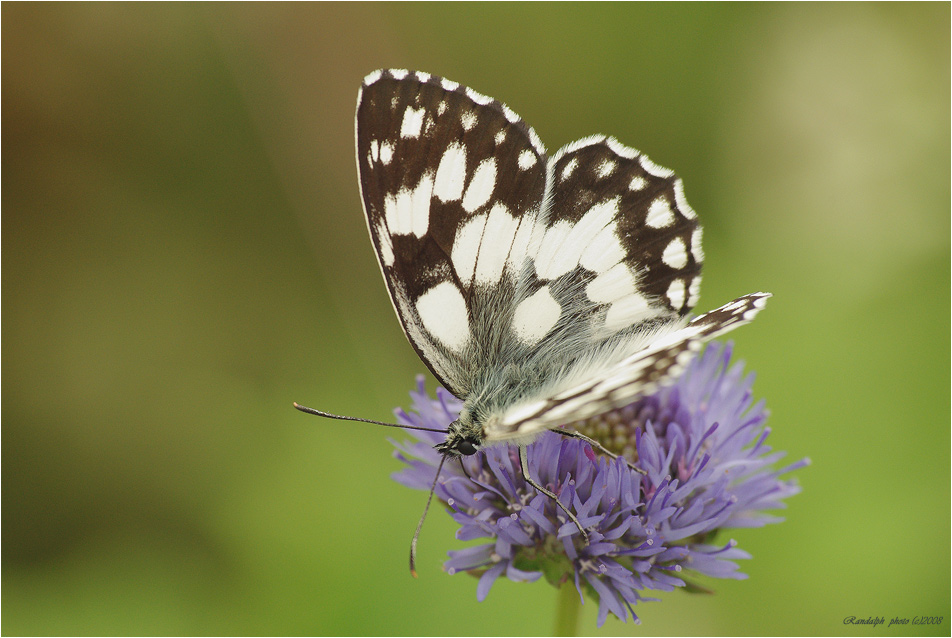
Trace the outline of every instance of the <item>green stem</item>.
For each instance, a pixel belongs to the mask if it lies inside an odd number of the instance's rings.
[[[578,635],[579,611],[581,601],[578,593],[572,582],[565,582],[559,587],[558,594],[554,636],[574,636]]]

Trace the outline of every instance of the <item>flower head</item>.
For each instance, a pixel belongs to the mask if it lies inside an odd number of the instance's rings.
[[[752,403],[752,375],[744,376],[741,362],[730,367],[731,346],[714,343],[696,358],[677,382],[614,412],[570,426],[622,456],[615,459],[595,454],[588,443],[547,431],[527,448],[529,471],[536,481],[556,494],[588,531],[589,543],[552,500],[529,486],[521,472],[517,447],[491,446],[478,454],[445,463],[434,492],[459,525],[458,540],[489,539],[486,543],[450,552],[444,567],[451,574],[464,571],[478,575],[477,598],[482,601],[499,575],[517,581],[533,581],[543,577],[556,586],[572,582],[583,600],[588,593],[599,601],[599,627],[610,613],[625,621],[635,605],[648,590],[668,591],[688,585],[682,577],[686,570],[721,578],[745,578],[734,561],[751,557],[730,541],[721,545],[710,544],[715,531],[728,527],[754,527],[783,520],[761,512],[783,507],[783,499],[800,491],[797,485],[778,476],[808,464],[804,460],[778,471],[770,466],[783,455],[767,448],[763,401]],[[409,465],[393,477],[403,485],[427,491],[432,484],[442,456],[432,447],[443,440],[442,433],[408,430],[416,441],[397,444],[396,456]],[[425,393],[421,376],[413,400],[413,413],[397,412],[402,424],[440,429],[458,417],[462,403],[438,387],[436,400]],[[644,470],[645,476],[630,469],[628,460]]]

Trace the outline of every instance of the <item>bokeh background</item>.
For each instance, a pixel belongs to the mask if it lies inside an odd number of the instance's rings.
[[[2,392],[2,630],[4,634],[249,634],[546,635],[552,630],[557,593],[545,584],[497,583],[486,602],[477,603],[473,578],[441,572],[446,550],[459,548],[449,516],[432,512],[421,538],[419,581],[407,575],[407,547],[426,496],[393,483],[392,430],[315,419],[292,410],[292,400],[353,416],[388,419],[424,368],[406,343],[389,304],[362,217],[353,158],[353,110],[361,78],[376,67],[414,67],[449,77],[507,102],[534,126],[550,149],[595,132],[611,134],[679,172],[705,227],[706,276],[699,311],[762,288],[776,295],[758,321],[734,334],[737,354],[759,375],[755,389],[772,410],[770,443],[793,459],[812,458],[780,525],[728,534],[755,557],[742,565],[747,581],[711,582],[715,595],[666,594],[637,608],[643,626],[612,622],[596,631],[594,604],[584,606],[582,629],[596,634],[944,634],[950,632],[950,8],[948,4],[751,5],[717,4],[290,4],[4,4],[2,8]],[[846,616],[908,617],[945,616],[941,627],[845,627]]]

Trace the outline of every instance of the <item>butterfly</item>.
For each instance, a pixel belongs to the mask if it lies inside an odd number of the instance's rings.
[[[706,341],[752,320],[771,295],[751,293],[693,319],[690,314],[698,298],[702,263],[701,228],[676,175],[611,137],[590,135],[549,154],[534,130],[506,105],[450,80],[421,72],[392,69],[369,73],[359,92],[356,115],[356,152],[360,190],[368,229],[393,306],[411,346],[439,382],[464,403],[458,419],[447,425],[445,441],[436,446],[445,459],[471,455],[493,444],[517,444],[524,476],[531,486],[552,498],[585,535],[573,513],[529,476],[525,447],[548,430],[598,443],[561,427],[626,405],[678,376]]]

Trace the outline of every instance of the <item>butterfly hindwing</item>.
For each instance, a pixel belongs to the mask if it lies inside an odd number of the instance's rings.
[[[571,226],[576,236],[580,227],[589,226],[579,262],[586,269],[581,277],[590,281],[585,290],[587,298],[609,305],[604,327],[609,333],[657,316],[685,316],[696,303],[701,267],[700,228],[695,214],[684,197],[681,181],[672,171],[657,166],[641,153],[605,136],[593,136],[566,146],[554,155],[551,162],[552,202],[546,221],[548,227]]]
[[[592,136],[567,145],[548,160],[546,196],[529,251],[531,267],[525,271],[520,293],[515,299],[511,330],[506,333],[502,322],[499,329],[511,337],[501,367],[489,365],[474,385],[488,412],[502,411],[526,399],[559,392],[575,380],[596,374],[646,347],[658,333],[683,324],[697,297],[702,259],[699,225],[695,214],[685,200],[680,181],[671,171],[657,166],[641,153],[603,136]],[[531,380],[515,390],[506,380],[512,367]]]

